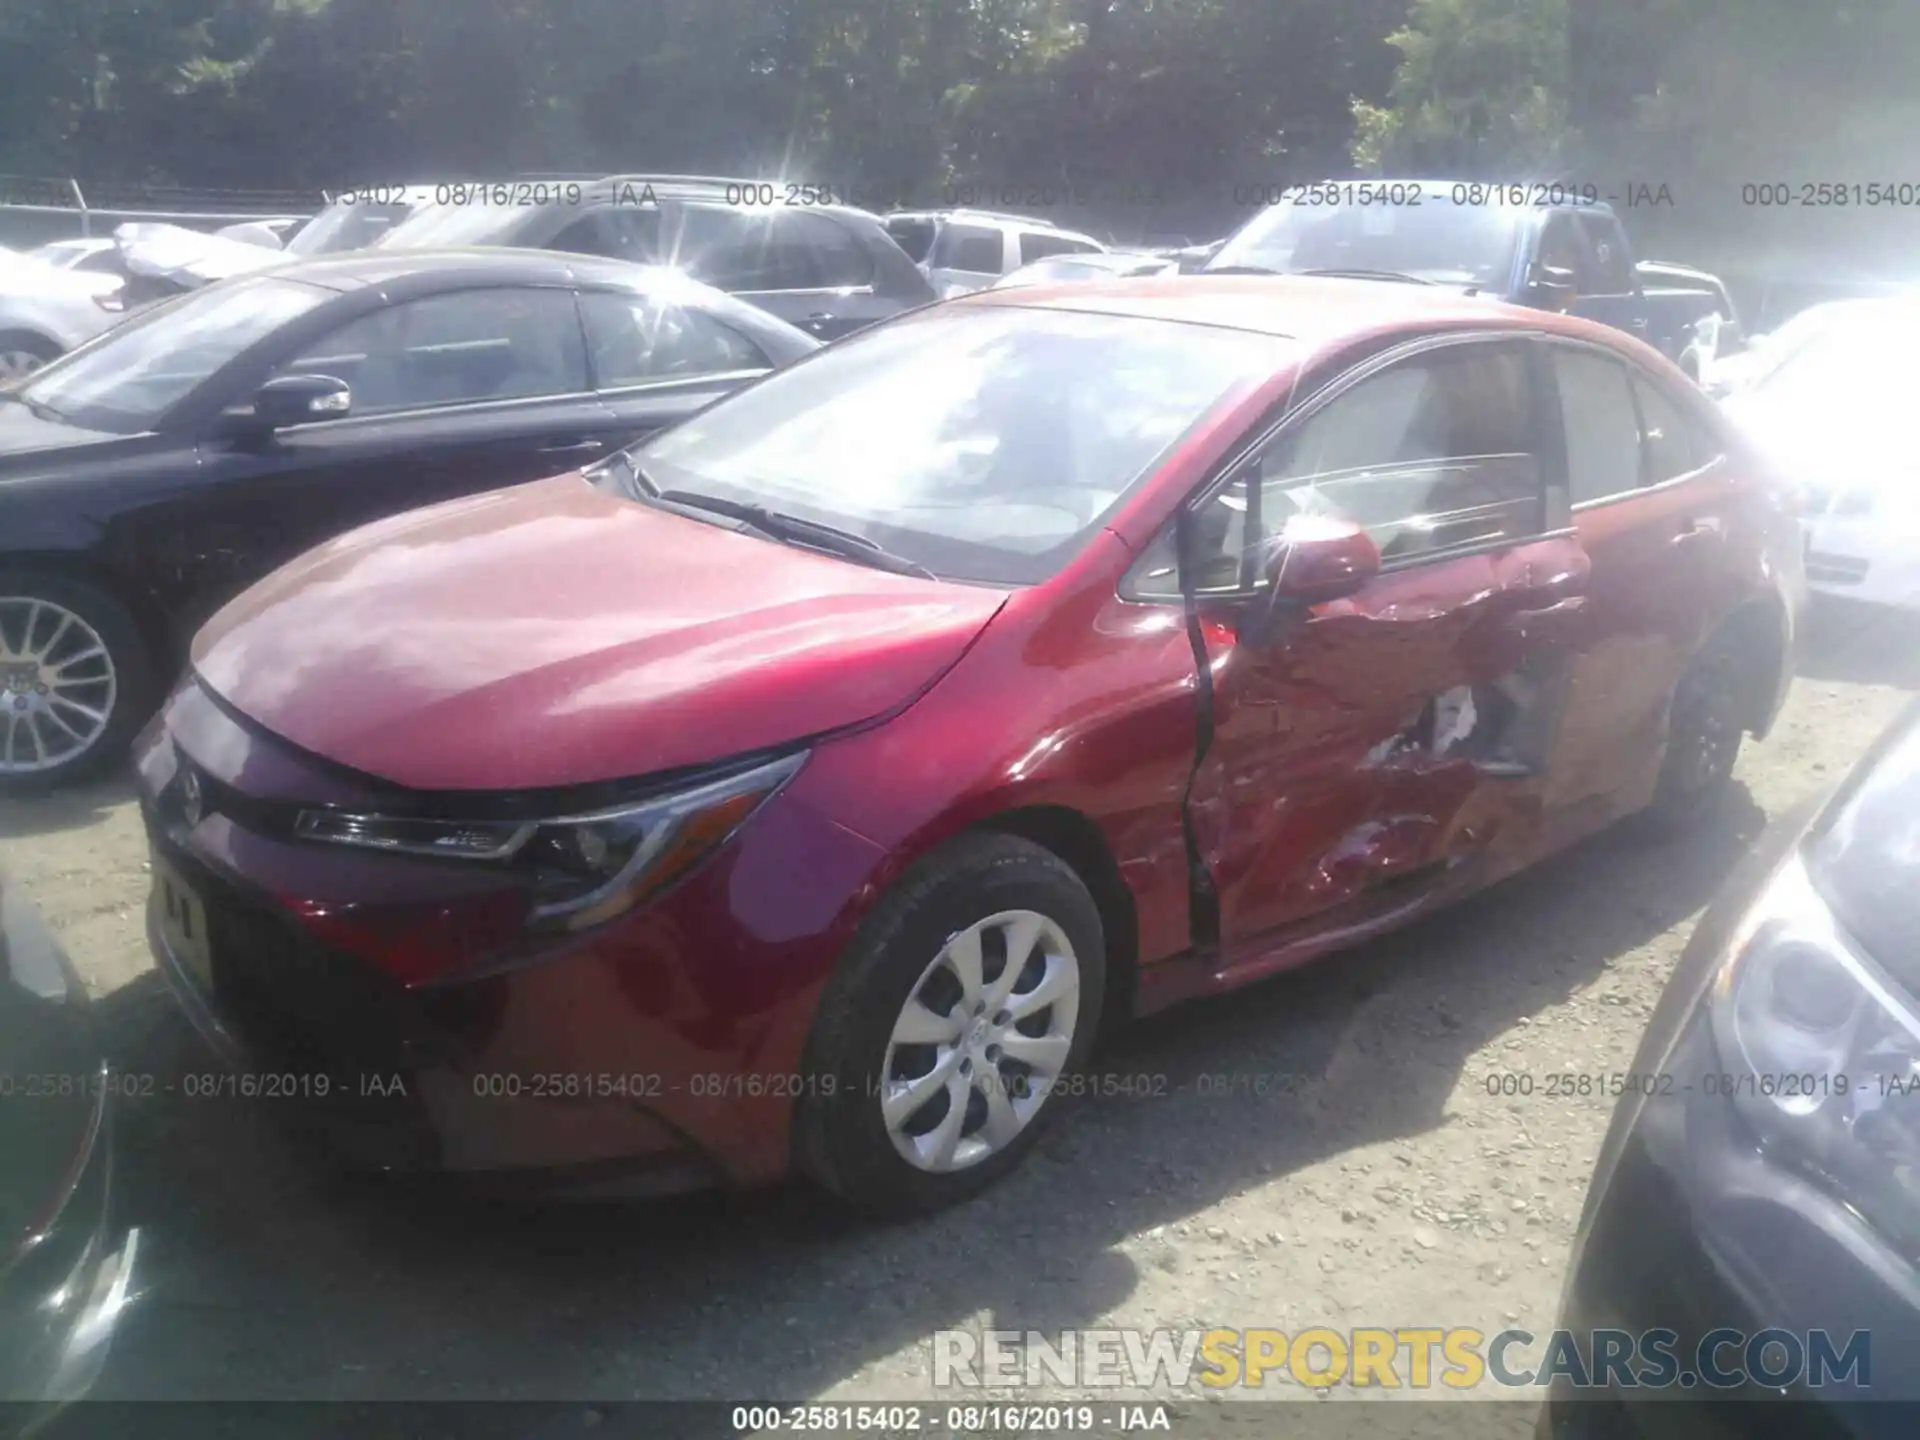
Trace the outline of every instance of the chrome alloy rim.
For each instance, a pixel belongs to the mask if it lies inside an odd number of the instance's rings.
[[[1038,912],[1016,910],[993,915],[952,936],[920,976],[894,1025],[886,1053],[880,1099],[883,1122],[898,1153],[917,1169],[938,1174],[968,1168],[1003,1150],[1025,1129],[1046,1101],[1066,1065],[1074,1037],[1082,986],[1077,956],[1062,928]]]
[[[0,776],[42,772],[70,763],[96,745],[108,727],[117,698],[117,676],[103,639],[82,617],[52,601],[0,594]]]

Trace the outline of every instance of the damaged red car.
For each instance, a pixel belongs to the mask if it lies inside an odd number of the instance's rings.
[[[1727,784],[1743,734],[1765,735],[1783,699],[1801,581],[1796,522],[1712,406],[1654,351],[1599,325],[1408,286],[1322,278],[1196,277],[990,292],[910,315],[804,360],[591,470],[417,512],[345,535],[258,584],[197,637],[192,672],[138,746],[155,879],[149,931],[165,973],[204,1034],[250,1071],[252,1091],[310,1102],[359,1161],[652,1190],[803,1174],[867,1209],[914,1212],[967,1197],[1017,1165],[1070,1093],[1104,1022],[1244,983],[1409,921],[1635,811],[1676,826],[1704,814]]]

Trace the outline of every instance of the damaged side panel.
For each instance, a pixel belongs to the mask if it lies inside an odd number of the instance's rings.
[[[1190,833],[1215,898],[1219,939],[1228,954],[1266,934],[1387,887],[1405,888],[1491,848],[1524,849],[1539,826],[1540,799],[1570,657],[1577,649],[1587,558],[1574,538],[1556,537],[1483,554],[1446,559],[1381,576],[1352,598],[1316,607],[1262,644],[1242,642],[1228,617],[1197,615],[1196,631],[1204,647],[1212,739],[1199,759],[1189,800]]]

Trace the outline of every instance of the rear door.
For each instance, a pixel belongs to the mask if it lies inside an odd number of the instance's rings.
[[[1668,701],[1686,663],[1720,618],[1733,610],[1742,590],[1731,539],[1743,530],[1737,512],[1742,495],[1710,431],[1695,424],[1662,384],[1603,348],[1556,340],[1540,346],[1553,387],[1576,529],[1592,564],[1584,637],[1566,707],[1551,800],[1556,806],[1591,805],[1631,810],[1644,798],[1657,770]]]
[[[191,592],[179,597],[183,607],[201,617],[282,562],[354,526],[429,503],[566,471],[595,458],[619,432],[614,416],[589,386],[586,350],[575,297],[570,289],[517,287],[463,291],[398,303],[349,322],[250,380],[248,389],[275,375],[322,373],[345,379],[353,390],[353,412],[345,419],[284,429],[259,442],[208,437],[200,449],[210,479],[194,506],[176,516],[198,556]]]
[[[669,251],[691,276],[728,292],[826,341],[853,332],[895,312],[898,303],[876,293],[874,261],[851,232],[829,215],[800,209],[759,212],[689,204],[682,208]]]
[[[1221,938],[1228,951],[1374,893],[1421,888],[1482,851],[1522,852],[1537,828],[1554,708],[1563,689],[1569,616],[1578,614],[1587,568],[1545,461],[1547,435],[1524,340],[1457,337],[1396,352],[1337,384],[1245,460],[1193,520],[1196,545],[1187,573],[1201,617],[1244,608],[1248,547],[1276,534],[1292,513],[1330,513],[1364,524],[1382,549],[1383,572],[1353,598],[1316,607],[1270,641],[1250,643],[1221,618],[1205,624],[1213,735],[1197,769],[1190,803],[1195,839],[1218,898]]]
[[[589,291],[581,295],[593,385],[619,428],[619,443],[629,443],[682,419],[773,368],[773,362],[749,337],[701,309],[668,304],[639,293]]]

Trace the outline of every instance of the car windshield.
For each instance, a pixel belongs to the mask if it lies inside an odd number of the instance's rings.
[[[281,326],[327,300],[330,291],[282,279],[252,278],[209,287],[142,315],[30,377],[15,393],[40,410],[79,426],[112,433],[137,434],[153,429],[163,415],[206,379]]]
[[[370,247],[406,220],[414,207],[404,203],[375,203],[338,201],[321,212],[288,241],[284,248],[286,253],[305,256],[337,253]]]
[[[376,243],[382,248],[416,249],[498,244],[511,232],[515,220],[527,213],[527,207],[476,202],[467,204],[432,204],[417,209]]]
[[[933,313],[836,345],[682,424],[634,452],[638,468],[656,485],[765,507],[860,535],[946,578],[1005,584],[1037,583],[1062,565],[1173,444],[1232,391],[1266,379],[1297,354],[1297,343],[1281,337],[1160,320],[998,306]]]
[[[1368,270],[1398,273],[1440,283],[1487,286],[1503,282],[1511,266],[1525,212],[1517,208],[1455,205],[1445,197],[1426,196],[1421,205],[1349,204],[1314,206],[1288,200],[1265,209],[1225,244],[1206,268],[1255,267],[1280,273],[1314,270]]]

